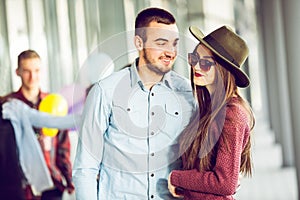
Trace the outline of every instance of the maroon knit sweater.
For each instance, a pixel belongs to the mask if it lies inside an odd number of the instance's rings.
[[[241,154],[249,138],[250,130],[247,111],[239,104],[236,98],[234,98],[227,107],[226,112],[226,116],[222,133],[227,135],[227,146],[221,136],[219,142],[219,146],[216,155],[216,163],[211,171],[199,171],[195,169],[189,170],[173,170],[170,179],[173,186],[184,188],[184,199],[187,200],[232,200],[238,184],[239,175],[241,160]],[[230,151],[227,150],[229,146]]]

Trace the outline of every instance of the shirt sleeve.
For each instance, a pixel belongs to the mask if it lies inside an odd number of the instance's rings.
[[[103,146],[103,136],[108,126],[109,112],[104,93],[99,84],[95,84],[90,91],[86,101],[82,117],[83,119],[78,141],[77,150],[73,168],[73,178],[75,186],[76,197],[78,200],[83,199],[97,199],[97,176],[99,172],[102,158]]]
[[[185,170],[181,171],[177,170],[172,171],[171,178],[171,182],[174,186],[184,188],[182,189],[192,190],[197,192],[214,194],[219,195],[233,195],[235,192],[238,184],[238,180],[240,167],[241,154],[245,144],[248,140],[249,133],[249,129],[247,117],[246,112],[234,105],[233,108],[227,109],[227,112],[222,133],[227,135],[227,143],[226,145],[222,137],[220,138],[217,152],[216,161],[215,167],[210,171],[199,171],[195,169],[191,170]]]
[[[3,115],[5,119],[8,119],[15,120],[19,121],[21,116],[23,112],[25,116],[27,116],[32,126],[39,128],[45,127],[52,128],[64,129],[73,128],[78,124],[79,126],[81,119],[81,115],[54,116],[45,112],[41,112],[35,109],[31,108],[23,102],[19,100],[15,99],[11,99],[3,105]]]
[[[59,116],[55,116],[42,112],[40,112],[34,109],[29,109],[28,112],[29,119],[31,123],[34,127],[40,128],[45,127],[50,128],[65,129],[74,128],[78,125],[80,125],[81,117],[80,115],[75,115]]]

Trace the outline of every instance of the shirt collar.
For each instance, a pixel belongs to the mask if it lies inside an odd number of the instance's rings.
[[[138,74],[137,69],[139,58],[137,58],[133,64],[132,64],[130,68],[131,76],[131,86],[134,87],[137,83],[143,90],[144,88],[143,84]],[[161,82],[160,83],[171,89],[173,89],[171,75],[171,71],[167,73],[166,73],[163,78]]]
[[[173,90],[174,89],[172,83],[172,78],[171,80],[172,74],[171,76],[172,72],[170,70],[169,72],[165,74],[162,80],[163,85],[164,84],[169,88]]]
[[[26,99],[26,98],[22,92],[21,87],[20,87],[18,91],[16,93],[16,97],[22,101],[24,102],[31,107],[37,107],[40,103],[42,99],[46,97],[48,93],[42,92],[39,88],[38,101],[36,104],[34,104],[30,101]]]
[[[142,88],[143,86],[142,82],[138,74],[137,70],[137,66],[139,59],[138,57],[132,65],[131,64],[130,70],[131,82],[131,86],[133,87],[137,84]]]

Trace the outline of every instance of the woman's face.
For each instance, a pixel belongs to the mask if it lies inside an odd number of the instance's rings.
[[[197,49],[193,53],[189,53],[188,59],[193,71],[193,76],[194,84],[200,86],[205,86],[211,93],[211,89],[213,89],[213,84],[215,80],[216,61],[215,60],[212,53],[208,48],[201,44],[197,47]]]

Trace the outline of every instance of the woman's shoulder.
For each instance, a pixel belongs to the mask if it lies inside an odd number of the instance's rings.
[[[237,123],[240,122],[247,122],[249,118],[249,113],[239,98],[235,97],[234,97],[227,103],[226,108],[226,118],[229,119],[236,121]]]

